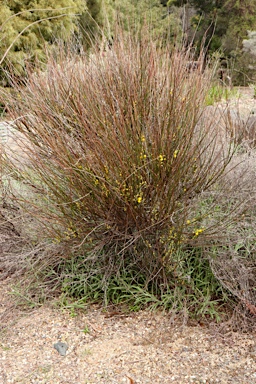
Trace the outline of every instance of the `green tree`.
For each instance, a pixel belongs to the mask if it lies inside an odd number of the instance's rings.
[[[238,48],[240,49],[242,46],[242,41],[247,38],[247,30],[255,30],[256,26],[256,16],[255,12],[256,6],[256,0],[227,0],[221,10],[222,18],[225,14],[227,20],[228,20],[226,33],[225,40],[226,41],[225,48],[228,53]],[[228,19],[228,15],[230,16]]]
[[[0,74],[2,84],[7,82],[4,72],[7,68],[12,70],[15,75],[20,76],[24,75],[24,69],[27,63],[36,59],[44,61],[44,56],[45,48],[50,45],[57,39],[61,38],[65,40],[69,38],[71,34],[76,28],[78,14],[84,11],[86,7],[86,0],[3,0],[0,5],[0,58],[2,58],[2,66]],[[8,51],[8,55],[4,54]]]
[[[174,4],[179,7],[186,6],[192,7],[196,10],[197,16],[192,18],[191,23],[194,29],[198,31],[197,38],[199,39],[206,35],[206,42],[211,41],[211,50],[223,48],[226,54],[228,54],[235,49],[242,47],[242,41],[246,38],[248,30],[254,30],[256,25],[256,16],[255,12],[256,4],[256,0],[174,0],[169,0],[167,4]]]
[[[234,84],[241,84],[245,85],[253,79],[250,61],[250,55],[243,52],[243,41],[247,36],[247,31],[252,31],[256,30],[256,16],[255,12],[256,6],[256,0],[169,0],[167,4],[174,4],[184,9],[193,8],[195,14],[190,19],[190,30],[188,42],[192,39],[196,46],[200,46],[203,40],[208,50],[208,54],[213,54],[217,49],[228,61],[228,65],[232,70]]]
[[[150,26],[152,37],[157,38],[164,38],[176,40],[178,36],[181,36],[181,22],[178,8],[174,6],[168,6],[166,0],[106,0],[105,4],[108,10],[109,19],[111,20],[111,24],[114,25],[117,19],[120,22],[125,30],[134,31],[138,31],[142,25],[146,24]]]
[[[200,12],[204,12],[208,14],[214,9],[218,9],[222,7],[225,2],[225,0],[167,0],[167,4],[169,5],[174,4],[177,6],[181,7],[185,5],[188,5],[195,8]],[[162,2],[166,3],[166,0],[162,0]]]
[[[200,46],[203,40],[210,52],[220,48],[221,46],[221,38],[226,31],[228,23],[228,19],[225,19],[227,15],[221,13],[226,0],[181,0],[169,0],[167,4],[174,4],[185,9],[193,9],[192,16],[190,19],[190,31],[189,35],[192,40]],[[187,13],[184,13],[186,16],[187,18]],[[223,15],[224,17],[224,23],[223,20]]]
[[[82,43],[85,49],[88,49],[101,34],[102,34],[104,22],[103,11],[103,0],[87,0],[87,8],[82,14],[79,19],[80,30],[82,37]]]

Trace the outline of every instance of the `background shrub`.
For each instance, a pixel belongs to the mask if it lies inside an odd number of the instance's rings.
[[[0,50],[0,61],[1,65],[0,72],[0,80],[1,86],[6,86],[8,83],[7,69],[11,71],[16,76],[22,78],[25,74],[27,64],[32,63],[35,61],[41,62],[45,62],[45,47],[50,48],[54,41],[61,38],[67,41],[77,28],[78,13],[86,11],[86,0],[80,0],[76,1],[70,0],[64,0],[58,1],[54,0],[40,0],[36,2],[30,0],[26,1],[10,1],[6,0],[1,2],[0,7],[0,39],[1,43]]]

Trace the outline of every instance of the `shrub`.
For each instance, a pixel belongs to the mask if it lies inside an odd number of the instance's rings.
[[[45,71],[31,74],[25,87],[13,84],[17,92],[9,101],[9,108],[23,143],[27,158],[25,164],[9,159],[6,165],[11,172],[11,177],[23,185],[22,192],[14,191],[15,199],[37,222],[36,242],[46,241],[56,244],[56,255],[45,256],[44,263],[64,283],[64,287],[85,295],[94,283],[108,303],[108,287],[119,286],[123,276],[128,276],[129,286],[143,287],[152,291],[158,298],[171,291],[169,299],[172,303],[178,292],[197,305],[197,313],[207,313],[204,302],[218,303],[216,292],[222,292],[221,286],[214,277],[203,251],[222,239],[241,202],[226,181],[224,175],[235,150],[219,130],[214,114],[207,113],[205,100],[211,81],[211,74],[207,68],[202,74],[200,68],[188,74],[186,63],[191,59],[190,51],[157,47],[143,32],[139,37],[117,35],[110,50],[94,52],[91,56],[77,57],[61,46],[59,52],[50,57]],[[69,269],[75,259],[79,266]]]
[[[78,12],[85,11],[87,3],[83,0],[79,0],[75,2],[71,0],[53,1],[51,0],[47,2],[40,0],[36,2],[29,0],[25,2],[19,1],[5,1],[0,3],[0,39],[1,43],[0,50],[0,61],[1,65],[0,72],[0,81],[4,87],[8,82],[8,77],[5,73],[5,69],[11,69],[15,76],[24,77],[26,65],[35,61],[45,61],[45,46],[50,47],[53,43],[53,39],[61,38],[67,41],[77,27]]]

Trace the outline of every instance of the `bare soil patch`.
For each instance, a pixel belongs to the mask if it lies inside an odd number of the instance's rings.
[[[218,327],[195,323],[192,327],[178,324],[174,318],[167,314],[143,312],[126,314],[110,310],[105,312],[94,307],[85,312],[80,312],[74,317],[68,312],[46,305],[33,310],[24,312],[16,306],[7,291],[10,289],[8,281],[1,283],[0,297],[1,325],[0,362],[0,383],[48,383],[62,384],[107,383],[138,383],[177,383],[182,384],[195,383],[230,383],[251,384],[256,383],[256,353],[255,334],[247,334],[231,332],[222,337]],[[58,340],[68,344],[67,356],[62,356],[52,347]]]

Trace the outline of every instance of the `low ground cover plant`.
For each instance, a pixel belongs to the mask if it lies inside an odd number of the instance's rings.
[[[239,93],[238,89],[225,86],[221,85],[219,81],[214,81],[216,82],[213,82],[210,88],[206,97],[206,105],[213,105],[217,102],[221,101],[222,100],[227,102],[230,98],[235,96],[239,97]]]
[[[157,45],[144,33],[135,37],[119,33],[113,40],[112,46],[103,50],[96,49],[89,55],[77,55],[64,46],[50,56],[45,70],[28,74],[25,86],[12,80],[16,91],[9,99],[9,110],[22,143],[25,160],[13,154],[5,158],[5,171],[8,175],[13,201],[34,220],[26,229],[37,249],[30,258],[34,274],[61,291],[65,303],[71,295],[80,306],[90,301],[109,303],[129,303],[129,308],[137,309],[146,304],[156,307],[175,308],[179,311],[185,308],[191,314],[218,318],[222,305],[230,299],[232,293],[214,270],[213,250],[226,245],[227,234],[243,214],[247,197],[236,193],[236,186],[226,175],[231,172],[236,147],[218,127],[214,113],[207,114],[205,101],[211,84],[212,75],[210,69],[187,72],[186,62],[192,58],[189,50]],[[51,252],[38,252],[38,244],[47,244]]]

